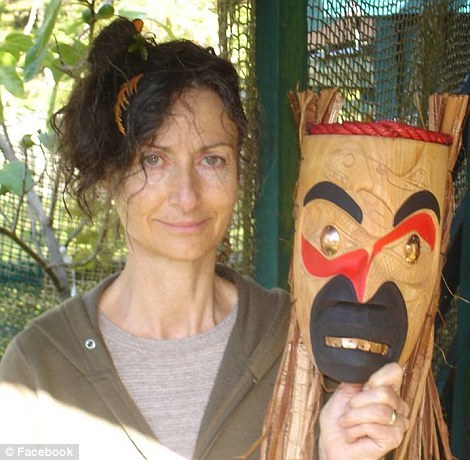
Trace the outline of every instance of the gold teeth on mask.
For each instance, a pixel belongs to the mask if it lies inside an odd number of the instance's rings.
[[[325,342],[327,346],[335,348],[352,349],[356,349],[368,352],[383,355],[387,355],[389,348],[387,345],[373,342],[363,339],[351,338],[327,337],[329,336],[325,337]]]

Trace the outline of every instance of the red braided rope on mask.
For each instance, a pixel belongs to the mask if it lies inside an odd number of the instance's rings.
[[[307,127],[307,133],[311,135],[326,134],[349,135],[362,135],[382,137],[401,138],[409,139],[433,143],[448,145],[452,145],[452,136],[441,132],[430,131],[421,128],[390,121],[382,121],[378,122],[349,122],[326,124],[318,124]]]

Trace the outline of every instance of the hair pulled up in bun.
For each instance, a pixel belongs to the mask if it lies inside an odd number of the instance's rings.
[[[119,183],[128,173],[135,161],[140,147],[154,137],[167,118],[174,102],[189,88],[205,88],[213,90],[221,99],[228,114],[238,127],[239,145],[243,144],[246,134],[246,120],[240,98],[238,75],[231,63],[215,55],[213,50],[204,48],[188,40],[180,40],[158,43],[153,38],[140,34],[135,23],[125,18],[118,18],[105,27],[94,40],[89,53],[84,77],[77,82],[66,105],[53,116],[53,125],[58,135],[59,165],[64,175],[67,190],[91,218],[90,204],[94,202],[102,180]],[[127,94],[128,103],[122,106],[119,112],[125,134],[120,130],[116,121],[115,110],[122,86],[141,74],[135,90],[131,95]]]

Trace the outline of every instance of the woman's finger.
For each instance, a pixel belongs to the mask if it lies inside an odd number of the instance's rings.
[[[408,416],[409,412],[409,407],[402,398],[390,387],[378,387],[376,388],[368,389],[358,393],[350,399],[347,406],[347,410],[358,409],[369,406],[369,405],[380,404],[391,408],[385,409],[389,412],[393,409],[405,416]]]
[[[363,389],[366,390],[370,389],[384,386],[388,386],[392,387],[395,392],[399,394],[402,383],[403,377],[403,370],[398,363],[388,363],[378,370],[372,374],[368,380],[364,385]]]
[[[393,425],[385,425],[374,423],[366,423],[345,429],[345,433],[346,441],[351,444],[353,443],[360,442],[365,438],[370,438],[376,446],[385,451],[393,449],[399,446],[403,439],[404,434],[409,427],[409,423],[408,419],[400,415],[398,415]]]
[[[406,421],[406,414],[387,404],[373,403],[368,405],[350,409],[345,412],[339,419],[340,425],[345,428],[351,427],[356,425],[373,423],[388,426],[396,424],[400,416]]]

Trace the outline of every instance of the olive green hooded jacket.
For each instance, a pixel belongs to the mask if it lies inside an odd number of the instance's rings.
[[[101,293],[114,277],[110,277],[85,295],[73,297],[60,306],[33,320],[28,327],[13,339],[0,363],[0,443],[79,444],[80,460],[97,459],[176,459],[180,457],[160,445],[120,380],[97,326],[97,306]],[[238,313],[200,429],[194,459],[224,460],[243,455],[259,437],[265,412],[272,393],[281,355],[285,345],[290,306],[289,294],[279,289],[265,290],[251,280],[225,268],[217,267],[218,273],[236,283],[239,300]],[[249,458],[258,458],[258,453]]]

